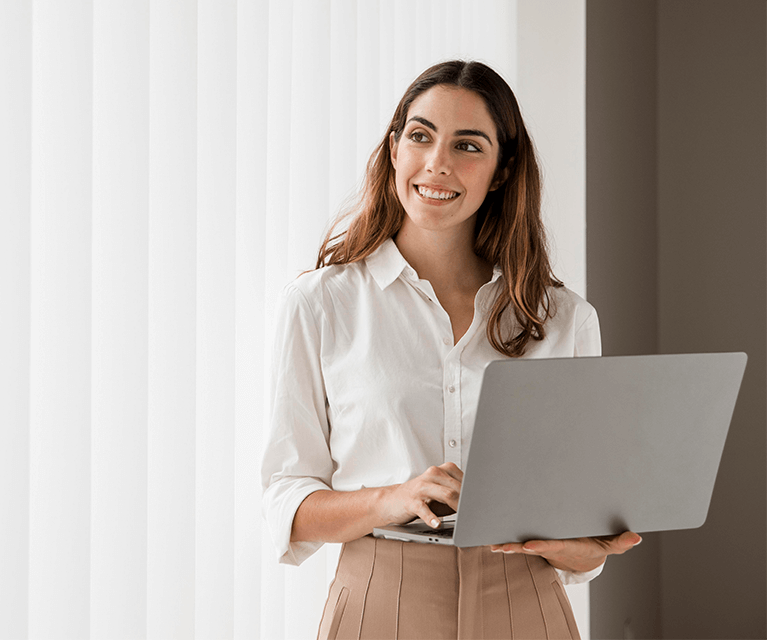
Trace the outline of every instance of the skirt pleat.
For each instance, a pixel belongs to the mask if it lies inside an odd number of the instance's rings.
[[[543,559],[533,556],[493,553],[487,547],[461,548],[442,545],[398,542],[368,536],[343,545],[335,578],[330,588],[319,630],[318,640],[379,639],[415,640],[446,639],[478,640],[515,638],[530,640],[556,638],[580,638],[569,601],[556,571]]]

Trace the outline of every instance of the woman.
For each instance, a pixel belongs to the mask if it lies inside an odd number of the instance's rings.
[[[552,276],[540,213],[540,179],[533,148],[511,89],[493,70],[478,62],[451,61],[429,68],[406,91],[383,139],[371,158],[360,200],[346,230],[329,232],[320,250],[317,268],[286,287],[277,326],[274,378],[273,426],[263,465],[265,513],[282,562],[298,564],[325,542],[345,542],[320,627],[320,638],[496,638],[579,637],[562,583],[587,581],[599,572],[607,555],[626,551],[642,539],[630,531],[613,538],[529,542],[465,549],[370,538],[373,527],[421,518],[435,528],[446,506],[456,510],[483,368],[491,360],[507,357],[551,357],[600,355],[598,320],[594,309]]]

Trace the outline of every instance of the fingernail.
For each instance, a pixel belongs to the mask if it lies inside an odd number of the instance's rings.
[[[439,526],[440,522],[438,519],[434,519],[431,521],[431,525],[436,528]]]
[[[491,552],[496,553],[503,551],[500,549],[492,549],[491,547]]]
[[[642,541],[643,540],[640,536],[638,543],[637,541],[634,545],[635,546],[639,545]]]
[[[513,550],[504,550],[503,553],[510,554],[514,554],[517,552]]]

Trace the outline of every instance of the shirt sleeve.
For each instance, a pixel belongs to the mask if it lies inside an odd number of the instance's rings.
[[[307,299],[295,285],[291,284],[285,289],[276,314],[276,326],[272,364],[271,409],[270,431],[262,460],[261,477],[263,492],[262,508],[280,563],[298,565],[323,545],[319,542],[291,542],[290,537],[294,516],[302,501],[314,491],[330,489],[333,467],[329,446],[329,426],[320,354],[320,329]]]
[[[578,318],[580,321],[576,330],[575,339],[574,356],[577,357],[601,356],[602,352],[600,327],[596,309],[587,303],[584,303],[584,310],[577,315],[584,315],[583,319]]]

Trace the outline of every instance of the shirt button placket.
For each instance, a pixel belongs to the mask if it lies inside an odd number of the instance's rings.
[[[461,413],[460,398],[459,367],[457,353],[452,352],[445,360],[444,369],[444,414],[445,418],[444,425],[444,440],[445,462],[452,462],[459,466],[461,465]]]

